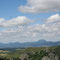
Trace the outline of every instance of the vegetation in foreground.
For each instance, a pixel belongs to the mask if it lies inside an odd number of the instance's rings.
[[[22,49],[18,48],[14,49],[13,48],[9,49],[0,49],[0,60],[44,60],[44,59],[48,60],[48,59],[53,60],[60,60],[60,46],[56,46],[52,47],[31,47]],[[46,58],[47,58],[47,59],[46,59]]]

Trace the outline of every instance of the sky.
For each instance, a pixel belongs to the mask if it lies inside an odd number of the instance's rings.
[[[4,43],[15,42],[33,42],[37,41],[41,39],[44,39],[48,41],[55,41],[53,42],[58,41],[60,41],[60,0],[0,0],[0,43]]]

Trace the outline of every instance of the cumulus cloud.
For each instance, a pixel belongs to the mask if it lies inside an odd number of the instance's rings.
[[[47,23],[58,22],[60,22],[60,15],[58,14],[54,15],[51,16],[51,17],[47,19]]]
[[[55,39],[59,40],[60,34],[59,35],[60,31],[60,15],[58,14],[57,14],[50,16],[46,21],[44,24],[38,24],[34,26],[30,26],[29,29],[32,33],[38,33],[34,35],[40,36],[40,38],[44,38],[50,40],[48,39],[53,40],[57,40]],[[57,39],[57,37],[58,37],[58,38]]]
[[[4,42],[16,42],[16,41],[19,41],[19,42],[26,42],[27,41],[27,42],[36,41],[40,39],[46,39],[46,40],[50,40],[50,41],[56,41],[60,39],[60,15],[59,14],[56,14],[51,16],[49,18],[48,17],[44,24],[38,24],[35,21],[34,24],[31,25],[28,25],[28,26],[23,26],[21,24],[23,24],[23,22],[26,23],[28,21],[26,20],[26,22],[25,21],[24,18],[19,18],[19,22],[16,24],[21,26],[18,26],[17,28],[10,28],[0,31],[0,42],[4,41]],[[2,19],[1,21],[3,23],[3,22],[6,23],[4,22],[6,20]],[[17,18],[14,19],[11,19],[13,21],[15,20],[16,22],[13,22],[16,23],[17,21],[15,19]],[[30,19],[28,19],[29,22],[28,22],[28,24],[30,23]],[[22,21],[20,22],[20,19],[24,21]],[[13,26],[17,26],[13,24]],[[10,26],[10,24],[8,26]],[[17,20],[18,20],[18,19]],[[10,21],[10,20],[9,20]],[[11,22],[10,22],[11,23]],[[19,23],[20,22],[20,23]]]
[[[8,20],[3,19],[5,18],[0,18],[0,27],[9,27],[14,26],[18,26],[21,25],[19,26],[23,25],[21,26],[29,24],[33,21],[24,16],[18,16],[18,17]]]
[[[27,4],[25,6],[21,5],[19,8],[19,12],[20,11],[24,13],[42,13],[45,12],[43,13],[50,12],[55,12],[53,11],[57,12],[55,11],[60,11],[60,0],[27,0]]]
[[[60,28],[60,15],[58,14],[54,14],[56,15],[53,15],[47,19],[46,24],[47,27],[48,25],[48,29],[51,31],[55,31],[59,32]]]

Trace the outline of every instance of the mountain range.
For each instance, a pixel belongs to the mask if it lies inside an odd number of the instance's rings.
[[[55,42],[49,41],[47,41],[43,39],[40,40],[35,42],[28,42],[22,43],[18,42],[12,43],[0,43],[0,48],[12,48],[25,47],[36,47],[49,46],[55,46],[60,45],[60,41]]]

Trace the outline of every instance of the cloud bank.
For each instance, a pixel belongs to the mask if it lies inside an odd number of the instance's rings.
[[[31,19],[28,19],[28,18],[24,16],[20,16],[16,18],[14,18],[10,20],[6,21],[5,19],[1,18],[0,19],[0,28],[4,28],[4,29],[0,31],[0,42],[4,42],[2,41],[7,42],[18,42],[16,41],[23,42],[27,42],[36,41],[40,39],[44,39],[52,41],[56,41],[60,39],[60,15],[58,14],[54,14],[56,15],[53,15],[46,19],[45,23],[43,24],[37,24],[37,22],[33,22],[33,24],[31,25],[28,24],[32,23]],[[16,26],[17,26],[17,27],[16,28]]]
[[[23,5],[19,6],[19,11],[23,12],[24,13],[41,13],[52,12],[56,12],[60,11],[60,0],[27,0],[27,4],[24,6]]]

